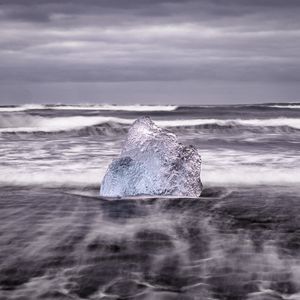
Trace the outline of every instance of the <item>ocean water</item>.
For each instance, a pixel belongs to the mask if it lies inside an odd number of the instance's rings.
[[[235,106],[175,106],[53,105],[0,106],[0,299],[167,299],[226,299],[231,300],[300,299],[300,104],[291,103]],[[109,163],[121,150],[122,142],[131,123],[137,118],[145,115],[150,116],[156,124],[174,132],[182,143],[196,145],[202,157],[202,181],[205,188],[199,199],[162,198],[106,199],[98,197],[101,180]]]

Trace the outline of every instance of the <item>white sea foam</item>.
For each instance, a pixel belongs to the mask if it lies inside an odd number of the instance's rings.
[[[300,177],[297,175],[300,171],[300,159],[296,151],[283,152],[279,153],[275,151],[267,153],[265,152],[252,152],[224,149],[220,148],[213,151],[209,150],[200,150],[203,162],[202,169],[202,178],[204,183],[239,185],[240,184],[276,184],[280,185],[300,183]]]
[[[27,169],[9,167],[5,168],[1,168],[0,179],[0,185],[39,185],[52,187],[65,186],[75,186],[79,187],[92,185],[93,186],[98,186],[104,175],[105,171],[104,167],[97,169],[87,169],[83,163],[81,170],[62,171],[58,166],[46,169],[39,169],[41,170],[26,168]],[[202,179],[204,187],[208,185],[255,185],[260,184],[273,185],[283,185],[300,184],[299,168],[277,168],[273,167],[269,168],[264,166],[243,166],[235,165],[234,167],[222,168],[217,168],[216,165],[214,170],[206,165],[204,160],[202,171]]]
[[[262,184],[271,185],[269,184],[283,185],[298,184],[300,183],[299,172],[299,168],[292,169],[284,168],[270,168],[255,166],[250,167],[236,165],[233,169],[228,169],[222,168],[217,171],[207,170],[206,171],[205,166],[202,171],[202,179],[204,186],[207,184],[242,185],[251,185]]]
[[[0,185],[11,185],[16,186],[14,185],[32,186],[36,185],[52,187],[71,186],[77,187],[81,187],[91,185],[99,185],[99,178],[102,178],[104,175],[104,171],[99,170],[95,170],[89,169],[89,171],[82,171],[86,168],[82,164],[82,169],[75,172],[74,170],[64,171],[57,166],[52,168],[44,169],[41,168],[40,170],[20,167],[18,168],[9,167],[5,168],[1,167],[0,180]]]
[[[6,143],[1,144],[0,159],[1,163],[0,185],[32,185],[55,186],[85,186],[89,185],[98,186],[102,180],[106,170],[111,161],[120,151],[120,145],[97,142],[92,141],[82,144],[77,141],[72,142],[68,139],[58,141],[62,148],[57,148],[57,141],[42,143],[37,139],[30,142]],[[300,184],[300,158],[296,149],[287,151],[265,151],[249,149],[250,151],[219,148],[211,149],[199,148],[202,159],[202,167],[201,176],[204,186],[211,185],[244,185],[267,184],[281,185]],[[64,147],[65,143],[69,147]]]

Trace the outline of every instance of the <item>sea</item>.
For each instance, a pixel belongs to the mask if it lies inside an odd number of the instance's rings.
[[[0,106],[0,300],[65,299],[199,300],[247,300],[300,299],[300,103],[270,103],[253,105],[200,106],[150,105],[40,105]],[[140,116],[150,116],[156,124],[176,134],[181,143],[195,145],[202,157],[201,177],[203,190],[200,198],[160,197],[105,198],[98,196],[101,181],[109,164],[118,156],[130,125]]]

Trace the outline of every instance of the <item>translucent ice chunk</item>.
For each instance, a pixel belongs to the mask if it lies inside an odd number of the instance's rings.
[[[176,196],[197,197],[201,195],[202,186],[200,178],[201,158],[195,147],[191,146],[185,146],[178,142],[175,135],[155,125],[153,121],[148,117],[143,117],[136,120],[130,128],[120,156],[110,164],[102,182],[100,190],[100,195],[109,197],[147,195],[165,195]]]

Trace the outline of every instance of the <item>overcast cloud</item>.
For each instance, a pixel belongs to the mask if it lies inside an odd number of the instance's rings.
[[[186,1],[168,0],[74,0],[70,1],[56,0],[41,1],[27,0],[0,0],[0,104],[74,102],[137,103],[239,103],[283,101],[300,101],[300,0],[194,0]]]

